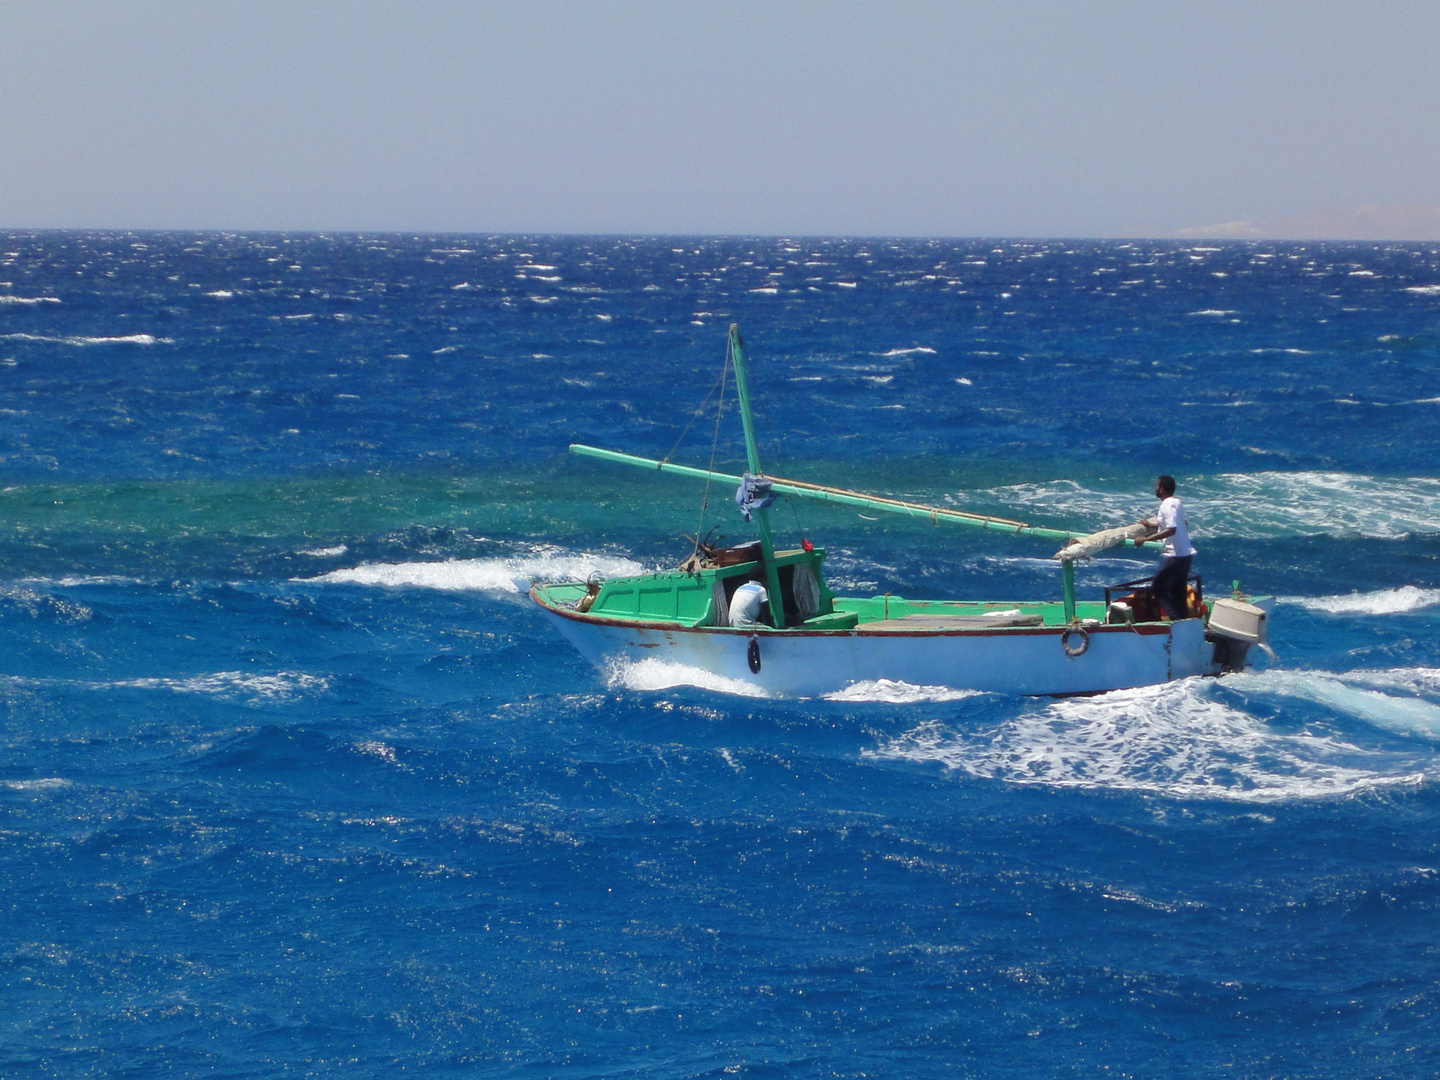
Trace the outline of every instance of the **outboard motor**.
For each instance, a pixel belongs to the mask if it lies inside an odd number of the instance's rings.
[[[1215,601],[1211,608],[1205,639],[1215,644],[1215,659],[1224,673],[1244,671],[1250,646],[1258,646],[1273,658],[1267,642],[1267,613],[1265,609],[1238,599],[1226,598]]]

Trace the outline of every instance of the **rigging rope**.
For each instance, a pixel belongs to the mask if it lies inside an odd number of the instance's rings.
[[[718,387],[718,397],[710,457],[707,469],[707,473],[713,473],[718,452],[718,442],[723,415],[725,386],[730,364],[730,357],[727,349],[726,357],[716,386],[712,387],[705,400],[708,404],[710,395],[715,393]],[[711,478],[707,474],[696,528],[694,554],[698,554],[704,533],[704,521],[707,510],[711,484]],[[698,409],[694,417],[699,415]],[[687,433],[691,425],[687,425]],[[691,424],[695,421],[693,416]]]

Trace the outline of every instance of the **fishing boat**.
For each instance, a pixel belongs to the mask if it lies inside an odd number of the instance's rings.
[[[715,548],[696,540],[693,553],[679,567],[646,574],[531,586],[530,597],[586,659],[604,672],[650,660],[662,660],[714,676],[747,692],[782,697],[811,697],[840,692],[855,684],[881,681],[1018,695],[1083,695],[1244,669],[1253,645],[1265,649],[1271,599],[1234,595],[1206,604],[1200,578],[1191,578],[1189,617],[1165,620],[1147,592],[1148,579],[1107,587],[1102,598],[1076,599],[1075,561],[1138,534],[1135,527],[1083,534],[779,477],[763,472],[753,421],[745,346],[737,326],[730,326],[725,371],[732,372],[744,431],[748,470],[740,476],[576,444],[569,448],[575,454],[738,487],[736,500],[747,520],[754,519],[758,539],[735,547]],[[836,597],[824,580],[825,551],[804,540],[799,548],[776,547],[768,506],[781,494],[1058,543],[1059,598],[1025,601],[919,600],[884,594],[867,597]]]

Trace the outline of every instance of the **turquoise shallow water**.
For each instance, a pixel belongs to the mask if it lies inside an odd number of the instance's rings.
[[[1440,254],[1430,245],[1197,245],[982,241],[69,233],[0,235],[0,831],[0,1060],[7,1075],[62,1076],[722,1076],[1434,1076],[1440,747],[1440,498],[1435,437]],[[1154,473],[1179,478],[1208,584],[1276,594],[1275,662],[1243,676],[1056,702],[869,683],[826,701],[765,701],[717,693],[698,673],[646,664],[603,676],[584,665],[524,600],[524,583],[675,563],[698,528],[748,536],[724,491],[702,512],[695,484],[567,457],[574,440],[660,457],[671,452],[717,375],[730,320],[746,329],[768,462],[779,473],[1066,526],[1119,524],[1151,510]],[[842,591],[981,598],[1059,595],[1046,547],[782,502],[776,530],[823,544]],[[1081,592],[1146,573],[1150,560],[1115,552],[1080,569]],[[715,427],[695,418],[674,459],[705,464]],[[742,451],[727,425],[716,463],[734,470]]]

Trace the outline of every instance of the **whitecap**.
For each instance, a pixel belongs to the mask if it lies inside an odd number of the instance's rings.
[[[77,346],[116,344],[154,345],[158,343],[173,343],[173,339],[159,338],[149,334],[137,334],[118,336],[76,336],[58,337],[20,333],[13,333],[5,335],[0,335],[0,339],[62,344]]]
[[[140,579],[118,575],[67,575],[57,578],[20,578],[20,584],[66,588],[93,586],[130,585],[144,584]]]
[[[1425,285],[1421,286],[1413,286],[1405,288],[1404,291],[1414,294],[1421,295],[1440,295],[1440,285]]]
[[[1181,495],[1185,502],[1192,537],[1229,536],[1256,539],[1302,535],[1359,536],[1385,539],[1440,532],[1440,478],[1377,478],[1360,474],[1264,471],[1181,478]],[[1154,496],[1142,490],[1101,491],[1070,481],[1054,481],[965,493],[955,501],[963,508],[1023,517],[1025,507],[1054,518],[1091,523],[1096,529],[1133,522],[1154,512]]]
[[[1404,613],[1440,605],[1440,589],[1425,589],[1407,585],[1394,588],[1369,592],[1317,597],[1285,597],[1285,602],[1299,605],[1313,611],[1339,615],[1383,615]]]
[[[46,296],[38,297],[24,297],[6,294],[0,296],[0,304],[8,304],[31,305],[46,303],[60,303],[59,298]]]
[[[937,354],[937,350],[930,347],[917,346],[909,348],[896,348],[883,353],[875,354],[883,358],[892,358],[915,354],[926,354],[933,355]]]
[[[342,543],[334,546],[315,549],[301,549],[298,554],[314,557],[325,558],[342,556],[349,551],[348,546]]]
[[[539,551],[531,554],[501,559],[481,559],[394,563],[367,563],[354,567],[335,570],[316,577],[291,579],[301,583],[330,585],[334,584],[404,588],[421,588],[445,591],[473,591],[515,595],[527,592],[532,581],[583,581],[596,574],[605,577],[627,576],[646,572],[640,564],[626,558],[554,551]]]
[[[329,688],[329,679],[323,676],[297,672],[282,672],[262,674],[233,671],[182,677],[146,677],[110,682],[97,682],[86,684],[92,689],[154,689],[178,693],[225,697],[240,696],[256,700],[287,700],[305,693],[323,692]]]

